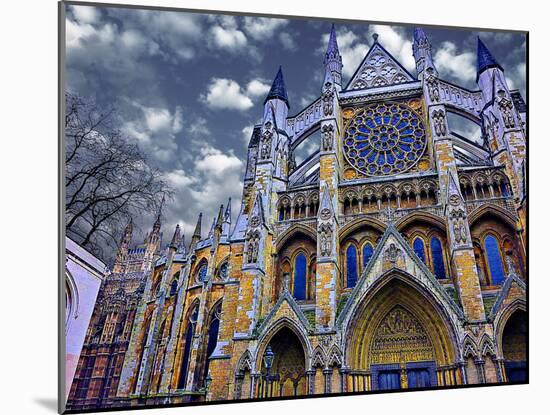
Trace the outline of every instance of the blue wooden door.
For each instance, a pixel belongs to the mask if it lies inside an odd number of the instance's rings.
[[[381,371],[378,375],[378,386],[380,390],[401,389],[400,376],[399,371]]]
[[[423,388],[432,386],[430,379],[430,374],[428,369],[409,369],[407,372],[408,384],[408,388]]]

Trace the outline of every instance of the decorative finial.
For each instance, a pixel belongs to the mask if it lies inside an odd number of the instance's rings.
[[[289,290],[290,281],[290,277],[288,273],[285,273],[283,277],[283,290],[286,292],[290,291]]]
[[[392,209],[391,205],[388,204],[388,205],[385,212],[386,218],[387,223],[389,224],[394,222],[394,215],[395,211]]]
[[[517,275],[516,269],[515,268],[515,264],[512,257],[513,256],[507,255],[505,259],[508,269],[508,274],[509,276],[513,275]]]
[[[378,42],[378,37],[379,37],[378,33],[373,33],[372,36],[374,40],[374,42]]]

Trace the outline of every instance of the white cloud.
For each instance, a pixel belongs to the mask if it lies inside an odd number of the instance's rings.
[[[459,53],[455,43],[448,41],[444,41],[434,55],[435,64],[442,77],[450,76],[462,82],[470,82],[475,79],[476,71],[475,66],[476,62],[476,58],[473,52],[467,52]]]
[[[165,176],[166,178],[174,188],[176,192],[177,190],[186,187],[195,182],[195,180],[187,175],[183,169],[176,169],[166,173]]]
[[[253,105],[253,99],[265,96],[271,87],[268,84],[258,79],[251,80],[246,86],[246,88],[241,87],[237,82],[231,79],[219,78],[212,78],[207,88],[207,91],[200,96],[200,101],[214,109],[232,109],[242,111],[250,109]]]
[[[84,23],[95,23],[98,19],[100,15],[99,11],[96,7],[92,6],[75,5],[71,7],[71,9],[73,14],[78,21]]]
[[[176,133],[180,131],[182,126],[182,112],[181,107],[177,106],[173,115],[169,110],[165,108],[142,107],[144,113],[147,126],[151,132],[155,133],[162,132],[171,132]]]
[[[148,107],[140,104],[134,101],[130,101],[131,105],[139,109],[141,112],[135,119],[125,122],[122,128],[123,132],[128,136],[135,139],[144,150],[156,160],[164,163],[175,159],[177,153],[178,147],[176,140],[176,136],[182,129],[183,124],[181,107],[177,106],[173,112],[166,108],[156,107]]]
[[[235,49],[239,49],[247,45],[247,41],[246,36],[240,30],[234,29],[227,29],[220,26],[213,26],[210,30],[212,37],[213,42],[216,46],[220,48]]]
[[[260,80],[256,79],[254,79],[247,84],[246,91],[249,96],[254,97],[265,97],[269,91],[270,89],[270,85]]]
[[[212,78],[210,83],[208,86],[206,94],[201,95],[200,100],[205,103],[211,108],[218,109],[233,109],[242,111],[247,110],[253,106],[252,100],[247,96],[246,96],[238,83],[234,80],[221,78]]]
[[[220,178],[224,178],[224,175],[229,171],[240,169],[242,165],[242,161],[233,154],[228,155],[215,148],[206,145],[201,151],[202,158],[198,159],[195,166],[198,171]]]
[[[283,44],[283,48],[289,51],[293,51],[297,50],[297,46],[292,36],[287,32],[281,32],[279,35],[279,41],[280,39],[282,46]]]
[[[167,222],[171,228],[168,232],[172,232],[176,223],[181,223],[185,234],[189,235],[193,232],[199,210],[203,212],[203,238],[210,228],[212,218],[216,217],[220,204],[225,204],[230,196],[233,201],[233,208],[240,205],[240,198],[242,190],[242,176],[244,165],[242,161],[230,151],[224,152],[205,143],[187,164],[186,169],[175,169],[167,172],[166,177],[175,189],[175,200],[168,205],[166,210]]]
[[[249,35],[255,40],[264,41],[272,38],[276,31],[288,24],[288,20],[274,18],[252,17],[244,17],[244,29],[248,35]]]

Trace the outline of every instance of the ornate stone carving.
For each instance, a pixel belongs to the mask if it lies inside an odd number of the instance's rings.
[[[320,217],[322,220],[326,220],[330,219],[331,215],[331,213],[330,209],[326,208],[323,208],[320,213]]]
[[[460,203],[460,197],[458,194],[454,194],[449,197],[449,204],[453,206],[458,206]]]
[[[259,245],[260,239],[260,235],[258,231],[248,233],[247,244],[247,251],[246,249],[247,256],[246,261],[250,264],[259,262],[258,261]]]
[[[264,126],[264,131],[262,135],[261,143],[260,148],[260,159],[269,159],[271,156],[271,146],[273,135],[273,127],[271,122],[267,121]]]
[[[432,113],[432,117],[434,124],[434,131],[436,135],[436,136],[440,137],[441,136],[445,136],[447,132],[446,127],[445,115],[445,111],[441,109],[442,110],[434,110]]]
[[[507,265],[508,273],[509,277],[511,275],[517,275],[516,266],[513,258],[511,255],[507,255],[505,258],[506,265]]]
[[[516,123],[513,114],[513,102],[503,97],[504,93],[503,91],[498,91],[501,98],[498,102],[498,105],[501,112],[504,124],[506,128],[514,128]]]
[[[319,228],[320,240],[320,255],[326,257],[331,256],[332,252],[332,228],[331,224],[327,223],[325,224],[321,224]]]
[[[333,114],[333,105],[334,95],[333,84],[330,82],[326,82],[324,86],[322,97],[323,107],[323,113],[325,116],[329,116]]]
[[[329,125],[324,125],[322,128],[322,151],[329,151],[333,150],[333,136],[334,128],[332,124],[327,124]]]
[[[440,98],[439,83],[438,79],[434,76],[430,76],[427,81],[428,93],[431,101],[434,102],[439,102]]]
[[[389,312],[377,328],[371,348],[370,358],[372,363],[396,363],[427,360],[433,360],[433,347],[429,338],[423,327],[415,317],[402,307],[398,306]]]
[[[395,243],[390,243],[389,247],[385,250],[384,255],[384,270],[395,267],[398,267],[400,262],[404,262],[404,258],[403,253],[401,249],[397,247]]]
[[[250,224],[252,227],[256,227],[260,225],[260,218],[257,216],[253,216],[250,220]]]
[[[455,244],[466,244],[468,241],[468,237],[466,225],[466,215],[464,209],[459,206],[450,210],[449,217],[451,221],[452,225],[453,241],[454,239]]]

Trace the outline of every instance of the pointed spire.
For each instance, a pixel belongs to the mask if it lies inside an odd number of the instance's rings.
[[[328,43],[327,50],[325,54],[324,62],[325,68],[325,80],[324,84],[326,84],[328,78],[331,78],[331,82],[333,82],[337,85],[337,89],[341,90],[341,84],[342,58],[339,51],[334,24],[332,24],[331,30]]]
[[[125,228],[123,236],[123,240],[126,236],[131,236],[131,235],[133,231],[133,218],[130,218],[130,219],[126,227]]]
[[[221,204],[219,210],[218,215],[215,224],[216,228],[221,228],[223,224],[224,220],[224,208],[223,204]]]
[[[198,237],[199,240],[201,237],[202,218],[202,212],[200,212],[198,217],[197,222],[193,235],[193,237]]]
[[[503,72],[503,69],[480,38],[478,36],[477,57],[477,77],[479,78],[480,73],[489,68],[500,68]]]
[[[231,223],[231,197],[229,197],[225,212],[224,217],[224,221],[227,222]]]
[[[264,208],[263,209],[262,195],[258,190],[256,193],[255,200],[253,205],[252,210],[249,216],[249,226],[256,227],[264,223],[265,223]]]
[[[423,28],[417,26],[414,30],[412,50],[416,65],[417,74],[419,79],[423,79],[428,78],[430,75],[439,76],[433,60],[432,53],[432,47],[426,34]]]
[[[165,203],[165,195],[164,193],[160,204],[159,207],[156,220],[153,227],[155,229],[160,229],[161,220],[162,210]]]
[[[423,28],[419,27],[416,27],[414,30],[414,41],[419,44],[421,44],[429,41],[428,40],[428,39],[425,32],[424,32]]]
[[[177,223],[170,245],[171,248],[177,248],[178,245],[180,241],[180,227]]]
[[[214,231],[216,226],[217,220],[217,216],[213,217],[213,218],[210,230],[208,234],[208,238],[212,238],[214,234]]]
[[[336,57],[340,55],[336,37],[335,26],[336,25],[332,24],[329,39],[327,50],[325,55],[325,59],[324,63],[327,64],[328,60]]]
[[[186,253],[185,241],[185,237],[184,233],[181,237],[177,247],[177,253],[184,254]]]
[[[272,99],[279,99],[285,102],[288,108],[290,107],[287,94],[283,76],[282,67],[280,66],[272,84],[271,88],[269,92],[264,101],[264,105],[268,101]]]

